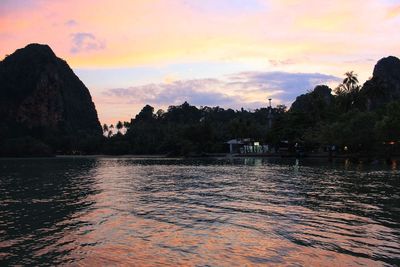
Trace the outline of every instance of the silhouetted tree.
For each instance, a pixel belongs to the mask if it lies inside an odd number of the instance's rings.
[[[359,96],[360,87],[358,84],[357,74],[356,74],[352,71],[350,71],[345,73],[345,77],[341,84],[340,84],[335,88],[335,92],[338,97],[337,100],[339,108],[343,110],[342,111],[346,112],[355,107],[355,102],[359,99],[360,95]]]
[[[157,119],[161,119],[163,115],[165,112],[161,109],[159,109],[156,113],[156,115]]]
[[[120,132],[123,127],[123,123],[120,121],[118,121],[118,124],[117,122],[116,127],[119,134]]]
[[[358,93],[360,89],[360,87],[358,84],[359,80],[358,82],[357,74],[356,74],[352,71],[350,71],[345,73],[345,77],[342,83],[335,89],[335,93],[338,95],[348,94],[353,93]]]
[[[150,121],[155,118],[154,112],[154,108],[152,106],[148,105],[142,108],[142,109],[137,116],[136,114],[135,120],[138,121]]]
[[[103,127],[103,133],[106,133],[104,134],[108,133],[109,129],[107,124],[104,124]]]

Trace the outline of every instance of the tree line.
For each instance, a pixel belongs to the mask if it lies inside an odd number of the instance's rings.
[[[219,107],[195,107],[186,102],[181,105],[169,107],[167,111],[159,110],[155,112],[154,107],[147,105],[129,122],[119,122],[114,125],[103,125],[105,137],[103,148],[103,152],[109,154],[159,154],[182,155],[200,155],[204,153],[222,153],[227,152],[226,141],[237,138],[250,138],[276,147],[284,140],[291,144],[300,144],[306,152],[315,152],[326,146],[335,146],[338,152],[371,156],[387,155],[388,151],[393,154],[397,151],[397,143],[400,139],[400,101],[393,101],[375,110],[369,110],[367,100],[369,96],[363,94],[355,72],[347,72],[342,82],[333,91],[325,85],[320,85],[305,94],[298,97],[289,110],[283,105],[261,108],[251,111],[242,109],[238,110],[226,109]],[[270,109],[274,120],[270,129],[267,120]]]
[[[128,122],[119,121],[114,125],[103,125],[103,136],[91,136],[77,132],[68,136],[46,135],[47,131],[31,131],[39,136],[31,136],[15,139],[9,139],[1,145],[1,154],[7,155],[88,154],[108,154],[112,155],[133,154],[165,154],[173,156],[192,155],[203,155],[207,153],[225,153],[229,151],[226,141],[238,138],[248,138],[278,148],[283,140],[292,147],[297,144],[307,153],[315,153],[325,147],[335,146],[337,152],[372,157],[388,157],[399,152],[398,145],[400,138],[400,100],[393,99],[377,108],[371,109],[371,100],[375,98],[376,91],[371,91],[367,94],[361,89],[355,72],[347,72],[342,82],[333,91],[327,85],[319,85],[306,93],[297,97],[288,110],[285,105],[248,110],[243,109],[237,110],[206,106],[197,107],[185,102],[181,105],[171,106],[165,111],[160,109],[155,112],[154,107],[147,105],[133,118]],[[272,127],[269,127],[268,118],[272,113]]]

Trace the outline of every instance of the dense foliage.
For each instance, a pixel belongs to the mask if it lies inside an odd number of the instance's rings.
[[[204,152],[226,152],[226,146],[224,143],[229,139],[246,137],[256,139],[265,139],[268,128],[267,118],[269,110],[265,108],[258,109],[252,112],[244,110],[236,111],[229,109],[225,109],[218,107],[202,107],[198,108],[186,102],[178,106],[170,106],[166,112],[159,110],[155,113],[153,107],[146,105],[137,116],[128,123],[123,123],[127,129],[125,136],[119,133],[107,139],[105,147],[107,153],[114,153],[127,152],[137,154],[146,154],[163,153],[179,155],[194,154],[200,154]],[[285,106],[279,106],[271,110],[276,117],[282,116],[285,110]],[[107,127],[103,127],[107,136]]]
[[[308,153],[320,151],[327,147],[335,146],[337,152],[355,155],[374,156],[389,156],[397,151],[397,143],[400,139],[400,100],[394,100],[373,110],[369,110],[367,100],[360,89],[356,75],[352,72],[348,72],[342,84],[337,87],[334,95],[330,88],[324,85],[318,86],[313,90],[303,95],[299,96],[288,111],[285,106],[278,106],[271,109],[273,119],[272,128],[268,127],[268,118],[269,108],[261,108],[253,111],[225,109],[218,107],[195,107],[186,102],[178,106],[170,106],[166,112],[159,110],[155,113],[153,107],[146,105],[136,117],[129,122],[117,123],[120,127],[117,134],[113,135],[105,124],[104,130],[107,136],[104,148],[104,153],[117,154],[129,153],[138,154],[167,154],[180,155],[227,152],[226,141],[236,138],[250,138],[277,148],[280,142],[284,140],[293,145],[298,142]],[[120,133],[123,125],[126,129],[126,135]]]

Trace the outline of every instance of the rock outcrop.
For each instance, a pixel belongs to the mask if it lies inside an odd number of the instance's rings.
[[[0,138],[6,138],[22,136],[32,136],[43,141],[52,138],[52,140],[66,136],[80,135],[89,136],[100,136],[102,132],[95,107],[88,89],[74,73],[65,61],[57,57],[48,45],[31,44],[23,48],[17,50],[0,62]]]
[[[396,57],[390,56],[385,58],[380,59],[374,67],[373,76],[370,80],[366,81],[361,90],[360,93],[364,100],[367,110],[373,110],[382,107],[388,103],[396,100],[400,100],[400,60]]]

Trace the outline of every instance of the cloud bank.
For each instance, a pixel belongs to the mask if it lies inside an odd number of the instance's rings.
[[[197,106],[217,106],[238,109],[242,108],[251,109],[259,108],[267,105],[267,99],[272,97],[274,105],[279,104],[284,104],[289,106],[295,97],[313,88],[319,84],[334,84],[340,81],[339,77],[317,73],[297,73],[275,72],[242,72],[219,78],[180,80],[171,82],[155,83],[125,88],[114,88],[103,91],[103,94],[108,100],[113,99],[128,105],[143,106],[148,103],[156,108],[182,104],[185,101]]]

